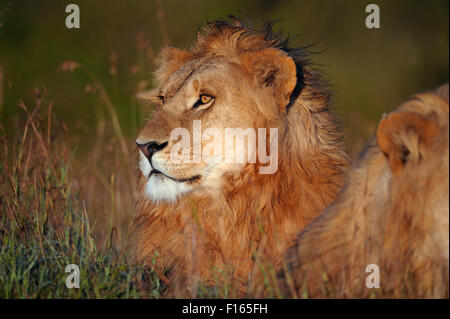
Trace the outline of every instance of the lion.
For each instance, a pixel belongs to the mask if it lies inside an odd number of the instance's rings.
[[[168,46],[160,53],[155,74],[157,84],[155,89],[141,94],[143,98],[156,103],[156,110],[136,138],[140,160],[139,164],[134,239],[134,249],[137,262],[152,266],[158,270],[166,283],[174,283],[183,288],[199,282],[209,285],[222,282],[241,291],[271,272],[274,280],[285,251],[301,230],[332,202],[344,184],[344,177],[349,160],[343,148],[341,132],[335,115],[330,110],[330,94],[319,72],[309,64],[307,49],[294,50],[288,47],[287,41],[273,31],[271,24],[267,24],[260,30],[247,26],[236,19],[207,23],[199,33],[196,43],[187,51]],[[187,134],[195,137],[199,122],[204,131],[210,129],[225,134],[229,128],[240,129],[247,134],[244,141],[250,155],[243,162],[222,160],[215,162],[216,150],[206,151],[214,139],[203,139],[200,144],[187,150],[180,148],[180,136]],[[256,153],[255,144],[267,149],[278,148],[263,161],[252,162],[249,158]],[[227,144],[222,150],[231,151],[232,156],[242,155],[236,146]],[[173,158],[181,154],[190,158],[197,157],[197,161],[179,161]],[[191,139],[187,146],[194,144]]]
[[[284,269],[278,274],[284,296],[301,297],[347,297],[416,298],[448,298],[449,294],[449,87],[447,83],[433,91],[415,95],[399,106],[397,110],[383,117],[378,127],[376,136],[362,153],[359,162],[349,170],[348,182],[334,203],[299,235],[294,246],[286,253]]]

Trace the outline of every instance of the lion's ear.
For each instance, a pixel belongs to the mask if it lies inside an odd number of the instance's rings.
[[[169,46],[161,50],[159,55],[156,60],[157,68],[155,75],[157,79],[159,85],[163,83],[172,74],[176,71],[183,65],[192,60],[192,55],[190,52],[178,49],[174,47]]]
[[[280,101],[282,106],[286,106],[289,102],[289,99],[297,83],[297,76],[296,65],[293,59],[284,52],[273,48],[269,48],[255,52],[249,52],[243,56],[244,63],[251,75],[255,77],[255,83],[257,87],[263,88],[267,87],[272,89],[275,95]]]
[[[423,152],[433,143],[434,138],[438,132],[438,127],[432,118],[427,118],[417,113],[409,111],[397,111],[389,114],[383,118],[378,127],[377,132],[377,142],[379,147],[387,158],[391,169],[394,175],[400,174],[408,161],[417,160],[424,156]]]

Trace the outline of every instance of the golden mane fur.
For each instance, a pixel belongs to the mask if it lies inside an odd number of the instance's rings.
[[[241,291],[251,283],[256,286],[261,282],[263,273],[268,274],[279,266],[285,252],[300,231],[334,200],[343,185],[348,159],[342,148],[342,138],[334,116],[329,110],[329,95],[319,73],[308,64],[306,50],[289,49],[285,40],[273,33],[269,23],[261,31],[245,26],[239,21],[229,22],[218,21],[207,24],[199,34],[197,42],[188,52],[169,47],[162,51],[156,73],[157,85],[156,92],[170,81],[176,72],[193,64],[196,71],[204,61],[231,61],[238,71],[247,70],[235,81],[242,81],[242,86],[251,82],[256,72],[270,73],[270,59],[257,70],[253,69],[260,58],[264,61],[266,53],[287,57],[295,63],[295,78],[285,85],[296,84],[288,95],[275,99],[282,87],[276,93],[264,94],[257,87],[250,93],[257,100],[258,112],[252,110],[253,106],[242,96],[235,96],[235,100],[240,102],[239,114],[243,118],[252,118],[252,122],[247,123],[248,127],[270,127],[274,125],[279,128],[278,170],[272,175],[258,174],[257,164],[247,164],[240,172],[224,174],[221,178],[222,183],[218,190],[197,189],[182,196],[174,202],[157,202],[150,199],[143,190],[147,178],[138,172],[139,178],[134,225],[135,253],[138,262],[153,266],[161,271],[168,269],[170,281],[186,287],[199,281],[211,284],[221,281],[239,287]],[[158,135],[164,128],[156,122],[159,110],[144,128],[140,138],[146,134]],[[225,86],[219,90],[228,93],[232,89]],[[267,84],[274,79],[268,74]],[[166,119],[165,124],[177,119]],[[148,99],[154,99],[149,92]]]
[[[377,135],[363,152],[360,160],[349,172],[348,182],[334,203],[314,222],[301,233],[293,247],[287,252],[285,270],[279,274],[285,295],[297,297],[347,297],[440,298],[449,296],[449,119],[448,84],[434,91],[415,95],[400,106],[397,110],[384,117],[379,125]],[[369,263],[378,265],[380,274],[380,288],[366,288],[366,267]]]

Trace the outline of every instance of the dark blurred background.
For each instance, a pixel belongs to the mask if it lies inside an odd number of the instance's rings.
[[[294,37],[294,43],[299,46],[316,43],[314,50],[323,52],[312,59],[325,71],[335,91],[334,102],[336,112],[341,115],[350,151],[362,140],[366,140],[372,135],[382,112],[391,110],[411,93],[433,87],[449,80],[449,2],[445,0],[419,1],[375,1],[381,12],[381,29],[367,29],[364,24],[367,1],[299,0],[295,1],[247,0],[210,1],[206,0],[177,1],[173,0],[155,1],[101,1],[77,0],[81,14],[81,29],[69,29],[65,28],[65,8],[69,1],[17,1],[0,0],[0,65],[3,69],[3,94],[0,106],[0,122],[7,127],[10,118],[20,111],[17,104],[20,99],[28,100],[36,87],[47,90],[48,98],[54,102],[54,109],[66,122],[75,141],[83,150],[89,147],[89,139],[84,139],[98,119],[106,116],[102,102],[92,88],[92,80],[86,72],[66,73],[58,70],[64,61],[75,61],[98,79],[110,97],[120,120],[121,127],[126,137],[133,138],[147,111],[145,106],[140,106],[134,96],[137,91],[151,87],[153,59],[161,47],[167,43],[184,48],[193,41],[200,25],[206,21],[225,17],[229,14],[241,14],[253,20],[256,25],[263,19],[278,19],[280,28]]]

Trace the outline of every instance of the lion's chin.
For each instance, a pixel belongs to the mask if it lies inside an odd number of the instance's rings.
[[[182,195],[194,189],[194,186],[198,185],[203,177],[199,175],[195,175],[191,177],[187,177],[181,178],[170,176],[166,173],[157,170],[152,167],[146,157],[140,151],[140,160],[139,165],[143,176],[147,178],[145,185],[145,194],[153,201],[158,203],[163,202],[174,202]]]
[[[151,174],[146,183],[145,187],[145,191],[148,197],[157,203],[162,202],[174,202],[182,195],[187,193],[193,189],[193,187],[190,183],[186,182],[181,182],[173,180],[167,177],[162,174]]]

